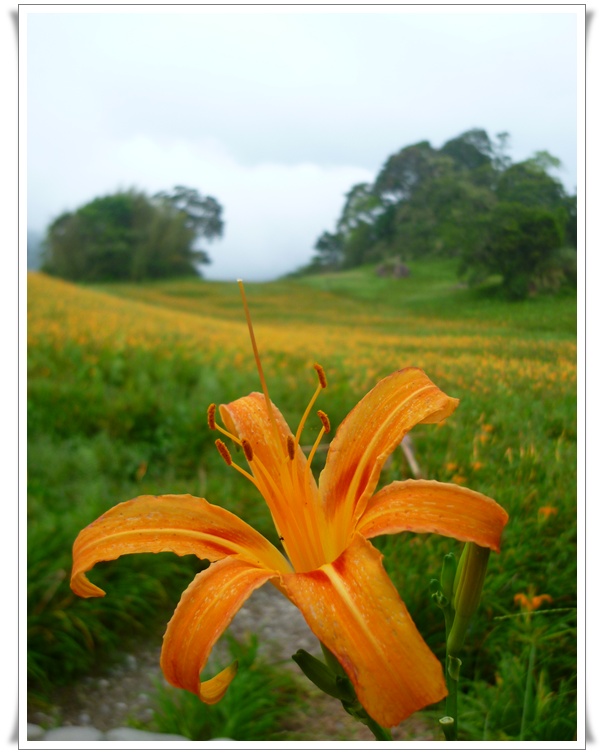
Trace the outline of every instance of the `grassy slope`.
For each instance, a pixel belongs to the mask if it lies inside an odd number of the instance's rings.
[[[260,321],[277,318],[285,322],[328,322],[335,313],[339,321],[344,316],[353,320],[367,311],[376,317],[376,326],[385,332],[398,327],[405,317],[429,320],[431,329],[454,322],[459,334],[481,332],[488,326],[490,334],[514,335],[521,333],[530,337],[572,338],[576,332],[576,298],[571,295],[551,297],[547,296],[511,303],[501,298],[496,285],[489,284],[473,289],[466,288],[457,281],[454,263],[447,261],[414,263],[409,278],[396,280],[376,277],[371,266],[342,272],[315,275],[266,283],[246,283],[246,289],[253,303],[255,320]],[[239,298],[234,283],[225,282],[185,280],[152,283],[142,286],[123,284],[104,285],[98,288],[118,296],[188,312],[209,313],[215,316],[240,321],[242,314]]]

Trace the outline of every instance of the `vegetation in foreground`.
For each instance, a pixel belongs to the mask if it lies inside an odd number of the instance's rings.
[[[417,263],[403,280],[377,278],[364,269],[247,287],[272,397],[291,420],[300,415],[314,387],[314,360],[325,367],[330,384],[321,404],[335,427],[362,395],[387,373],[407,365],[421,366],[444,391],[462,400],[455,414],[442,425],[419,427],[412,433],[416,456],[425,477],[460,483],[496,498],[510,513],[501,555],[491,558],[482,605],[471,629],[462,668],[460,736],[488,740],[572,740],[576,735],[576,301],[572,295],[547,296],[514,304],[457,286],[450,263]],[[193,493],[231,509],[278,544],[265,506],[218,457],[204,415],[209,402],[226,402],[259,388],[236,285],[191,280],[82,288],[34,273],[29,278],[28,451],[28,579],[30,695],[37,704],[51,703],[53,688],[85,673],[119,646],[124,633],[137,638],[169,618],[181,592],[202,564],[167,554],[124,558],[96,569],[96,580],[108,593],[102,600],[79,600],[68,590],[71,546],[79,530],[114,504],[140,494]],[[441,613],[430,600],[429,580],[439,575],[442,557],[454,544],[436,536],[404,535],[379,542],[388,569],[422,634],[440,657],[445,633]],[[403,454],[396,451],[382,481],[411,476]],[[325,457],[316,455],[317,473]],[[309,439],[319,429],[309,424]]]
[[[189,692],[159,684],[155,694],[156,711],[153,719],[154,726],[159,732],[183,735],[194,742],[222,738],[238,741],[260,741],[294,739],[293,729],[305,704],[300,702],[302,691],[299,678],[294,676],[281,664],[267,662],[258,656],[258,639],[253,636],[243,642],[237,642],[227,634],[227,643],[231,658],[238,660],[238,684],[225,697],[222,703],[215,705],[206,705]]]

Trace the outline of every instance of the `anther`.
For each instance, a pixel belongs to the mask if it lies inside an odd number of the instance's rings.
[[[233,464],[232,458],[230,453],[227,447],[223,441],[219,439],[215,440],[215,444],[220,454],[229,467]]]
[[[287,438],[287,450],[290,460],[294,460],[295,450],[295,438],[291,435],[290,434]]]
[[[207,412],[207,418],[210,429],[215,430],[216,428],[215,413],[216,415],[216,405],[217,404],[213,403],[209,405]]]
[[[324,370],[320,364],[314,363],[314,368],[317,373],[321,388],[325,389],[327,386],[327,381]]]
[[[242,443],[242,447],[246,458],[249,463],[253,460],[253,450],[251,445],[249,441],[243,438],[241,442]]]
[[[319,410],[316,412],[320,419],[323,426],[325,432],[329,433],[330,431],[330,422],[328,417],[323,411]]]

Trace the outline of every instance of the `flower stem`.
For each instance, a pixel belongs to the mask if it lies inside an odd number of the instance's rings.
[[[373,734],[376,740],[381,741],[392,741],[393,739],[391,733],[388,729],[384,728],[371,718],[367,715],[365,723],[370,730]]]
[[[458,723],[457,718],[458,714],[457,705],[457,694],[459,675],[459,671],[462,663],[460,659],[447,654],[446,671],[446,681],[448,692],[446,700],[446,715],[439,720],[444,733],[447,740],[457,741],[458,732]]]

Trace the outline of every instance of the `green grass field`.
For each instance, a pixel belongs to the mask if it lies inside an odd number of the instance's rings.
[[[447,393],[461,399],[459,409],[442,425],[417,427],[411,434],[423,476],[458,483],[494,497],[510,514],[500,555],[491,556],[482,603],[469,633],[462,669],[460,731],[469,740],[573,740],[576,735],[576,596],[577,580],[576,413],[576,299],[568,294],[507,304],[493,286],[469,291],[456,283],[453,267],[445,263],[413,265],[409,279],[377,279],[371,269],[245,285],[272,397],[294,427],[314,387],[313,361],[322,363],[330,383],[319,404],[335,426],[378,379],[403,366],[418,365]],[[209,402],[225,403],[259,388],[237,284],[185,280],[136,286],[120,284],[81,288],[33,272],[29,277],[28,376],[28,634],[29,688],[32,704],[45,705],[57,684],[68,683],[109,658],[126,632],[135,639],[166,624],[181,593],[199,567],[199,562],[166,554],[130,556],[95,568],[94,580],[108,592],[102,600],[79,600],[68,588],[72,544],[79,530],[116,503],[141,494],[190,493],[231,509],[278,544],[268,511],[253,488],[221,462],[205,417]],[[441,658],[444,638],[442,614],[430,600],[429,579],[439,576],[443,554],[461,551],[458,543],[435,536],[405,534],[376,541],[389,571],[423,636]],[[383,483],[412,475],[401,451],[396,451],[383,474]],[[318,429],[311,421],[302,442],[312,443]],[[312,466],[319,472],[326,455],[318,453]],[[530,598],[548,594],[535,610]],[[429,710],[436,727],[439,709]]]

